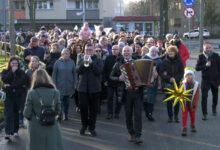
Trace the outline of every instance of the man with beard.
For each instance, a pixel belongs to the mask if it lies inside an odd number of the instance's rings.
[[[129,46],[125,46],[122,51],[123,59],[120,60],[116,62],[110,75],[110,79],[114,81],[121,81],[119,82],[123,83],[125,100],[125,107],[126,125],[128,130],[129,136],[128,141],[130,142],[134,142],[137,144],[143,143],[142,142],[141,138],[140,140],[142,129],[142,98],[143,88],[141,87],[139,87],[134,90],[128,90],[125,86],[124,81],[125,83],[125,76],[121,73],[120,68],[120,66],[127,62],[133,61],[132,56],[132,48]],[[134,110],[134,120],[132,119],[133,113]]]
[[[172,45],[178,46],[177,47],[179,51],[179,54],[181,58],[184,65],[184,69],[186,66],[186,62],[189,57],[190,57],[189,52],[187,48],[182,42],[179,38],[180,37],[176,34],[172,37],[174,38],[170,41]]]

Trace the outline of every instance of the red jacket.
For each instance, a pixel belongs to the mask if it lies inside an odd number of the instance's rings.
[[[179,54],[183,62],[184,66],[185,69],[186,66],[186,62],[190,55],[189,56],[189,52],[187,48],[184,44],[181,44],[179,48]]]

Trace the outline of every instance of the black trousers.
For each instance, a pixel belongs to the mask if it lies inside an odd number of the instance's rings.
[[[140,89],[136,91],[125,91],[125,106],[126,124],[127,128],[130,135],[134,135],[135,137],[139,137],[141,136],[142,128],[142,107],[143,103],[142,100],[143,94],[142,96],[143,91],[144,90]],[[133,109],[134,111],[134,121],[133,118]]]
[[[86,128],[89,127],[89,130],[95,130],[96,117],[98,108],[98,103],[99,93],[90,93],[78,92],[79,100],[80,111],[81,117],[82,128],[84,129],[88,129]]]
[[[218,87],[216,87],[212,85],[208,86],[205,87],[207,88],[204,88],[200,89],[202,90],[202,102],[201,100],[202,107],[202,111],[203,115],[206,115],[207,113],[207,103],[208,93],[210,89],[211,89],[211,90],[213,97],[212,110],[216,110],[217,105],[218,101]]]
[[[117,87],[112,87],[108,86],[107,89],[107,110],[108,114],[113,114],[113,103],[114,95],[116,95],[115,110],[115,114],[119,114],[121,109],[121,101],[120,103],[118,96],[119,98],[118,89]]]
[[[19,128],[19,108],[20,104],[21,96],[11,95],[7,95],[6,97],[6,101],[4,103],[4,110],[5,126],[5,133],[8,134],[15,134],[13,133],[18,132]]]

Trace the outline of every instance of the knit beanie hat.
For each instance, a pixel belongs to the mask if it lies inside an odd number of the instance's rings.
[[[194,79],[195,79],[195,69],[191,67],[186,67],[184,73],[184,77],[188,74],[192,74]]]

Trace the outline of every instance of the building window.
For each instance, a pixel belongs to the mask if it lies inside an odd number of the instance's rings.
[[[82,0],[67,0],[67,7],[66,5],[67,10],[76,9],[82,9]]]
[[[36,9],[53,9],[53,1],[51,0],[46,0],[44,1],[37,1],[36,4]]]
[[[86,3],[86,8],[89,9],[98,9],[98,0],[88,0],[84,3]]]
[[[181,27],[181,18],[175,18],[174,21],[174,27]]]
[[[24,10],[25,9],[24,2],[18,1],[14,1],[14,9],[17,10]]]
[[[120,24],[124,26],[122,28],[121,26],[121,31],[129,31],[129,23],[122,23]]]
[[[135,30],[137,30],[141,32],[143,31],[143,23],[135,23]]]
[[[145,31],[148,36],[152,36],[153,34],[153,24],[151,23],[145,23]]]

